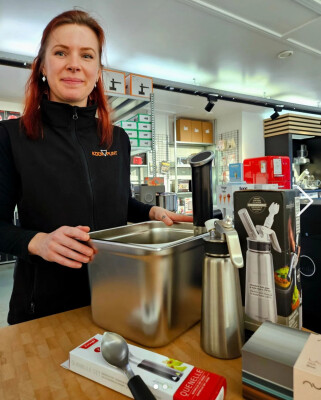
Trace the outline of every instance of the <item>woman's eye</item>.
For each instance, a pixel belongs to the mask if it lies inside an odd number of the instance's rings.
[[[89,59],[93,59],[93,56],[90,54],[84,54],[83,57]]]
[[[57,51],[56,50],[55,55],[61,56],[64,56],[66,54],[62,51]]]

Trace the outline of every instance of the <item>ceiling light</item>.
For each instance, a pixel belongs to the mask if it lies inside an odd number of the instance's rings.
[[[292,56],[294,52],[291,50],[286,50],[284,51],[283,51],[278,54],[278,58],[282,59],[287,58]]]
[[[208,102],[206,106],[205,105],[205,110],[210,113],[213,108],[215,104],[215,102],[217,102],[218,95],[216,94],[208,94],[207,97]]]
[[[278,113],[281,112],[282,112],[284,105],[278,105],[274,106],[274,113],[270,116],[271,120],[274,120],[278,118],[280,114]]]

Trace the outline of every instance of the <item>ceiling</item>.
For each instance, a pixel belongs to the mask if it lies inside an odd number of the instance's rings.
[[[36,55],[42,32],[48,21],[60,12],[76,7],[90,12],[104,27],[107,38],[107,49],[103,61],[107,67],[182,83],[247,95],[318,107],[321,103],[321,0],[147,0],[45,0],[16,0],[11,2],[0,0],[0,58],[9,56],[29,60]],[[0,99],[15,102],[22,102],[24,87],[29,71],[0,65]],[[282,59],[278,58],[278,54],[285,50],[293,50],[293,56]]]

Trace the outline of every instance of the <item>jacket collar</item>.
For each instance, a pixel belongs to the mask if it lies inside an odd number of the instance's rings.
[[[95,117],[97,109],[97,104],[86,107],[71,106],[71,105],[63,103],[55,102],[46,99],[42,99],[40,107],[43,121],[51,126],[64,127],[71,126],[69,125],[77,119],[77,124],[85,125],[86,126],[95,123]]]

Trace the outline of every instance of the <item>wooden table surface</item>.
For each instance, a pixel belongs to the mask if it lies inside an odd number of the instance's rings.
[[[105,332],[92,322],[90,306],[67,312],[11,326],[0,328],[0,400],[7,400],[50,400],[81,399],[92,400],[115,400],[129,398],[121,394],[61,367],[60,364],[68,359],[69,352],[86,340],[98,333]],[[242,399],[241,374],[241,358],[230,360],[222,360],[211,357],[202,351],[200,345],[200,325],[198,324],[166,346],[149,350],[177,359],[195,366],[224,376],[227,380],[227,400]]]

